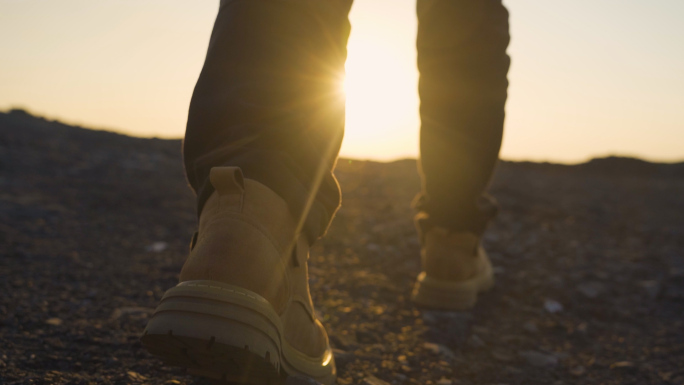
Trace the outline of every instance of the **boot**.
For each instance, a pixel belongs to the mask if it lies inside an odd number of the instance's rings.
[[[424,232],[419,228],[422,245],[421,254],[423,270],[419,275],[412,294],[412,300],[418,305],[430,308],[446,310],[463,310],[471,308],[475,305],[478,293],[490,289],[494,283],[493,272],[490,260],[480,243],[479,237],[469,232],[455,232],[445,228],[434,226]]]
[[[200,216],[199,229],[194,238],[190,254],[181,271],[179,284],[166,292],[144,331],[142,343],[149,352],[162,358],[168,364],[187,368],[189,373],[244,384],[266,384],[279,382],[286,375],[296,375],[310,377],[326,385],[335,383],[336,369],[325,329],[316,318],[309,290],[307,267],[309,244],[305,236],[296,233],[297,226],[285,201],[266,186],[254,180],[244,178],[238,167],[215,167],[210,170],[210,181],[215,190],[206,203]]]

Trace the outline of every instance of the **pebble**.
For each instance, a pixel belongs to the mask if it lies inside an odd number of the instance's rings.
[[[426,342],[423,347],[427,350],[428,350],[435,354],[439,354],[440,351],[439,346],[439,345],[434,343]]]
[[[63,320],[59,318],[51,318],[45,321],[45,323],[49,325],[55,326],[59,326],[63,324]]]
[[[434,343],[427,342],[423,345],[425,349],[431,351],[432,353],[444,356],[445,358],[452,359],[456,358],[456,354],[449,348],[443,345],[436,344]]]
[[[148,252],[153,252],[158,253],[163,251],[167,249],[168,247],[168,242],[159,241],[151,244],[147,246],[145,250]]]
[[[581,293],[586,297],[592,299],[597,298],[601,293],[605,291],[605,288],[603,284],[599,282],[589,282],[583,283],[578,285],[577,290]]]
[[[580,365],[569,370],[571,371],[569,371],[572,375],[577,376],[581,376],[586,373],[586,369],[585,367]]]
[[[329,337],[331,342],[337,347],[347,351],[353,350],[359,346],[354,336],[350,334],[333,334]]]
[[[356,339],[358,342],[367,344],[371,343],[375,343],[379,341],[379,337],[374,333],[367,331],[361,330],[357,330],[355,334],[356,335]]]
[[[124,316],[142,316],[146,317],[151,315],[155,309],[151,308],[141,307],[122,307],[114,310],[110,318],[113,320],[118,319]]]
[[[490,352],[490,355],[496,360],[502,362],[511,362],[515,360],[514,356],[510,354],[500,350],[494,350]]]
[[[564,310],[564,308],[562,304],[554,300],[550,299],[546,299],[544,303],[544,307],[548,313],[556,313],[560,312]]]
[[[529,364],[536,367],[545,367],[549,368],[557,366],[559,361],[557,357],[553,355],[546,354],[535,351],[524,351],[519,353],[520,357],[524,358],[527,362]]]
[[[437,385],[452,385],[452,381],[448,379],[444,378],[441,378],[441,379],[437,381]]]
[[[432,324],[446,322],[451,323],[461,323],[465,325],[468,325],[472,319],[472,314],[465,312],[441,311],[423,311],[422,314],[422,318],[426,324]]]
[[[337,367],[343,367],[354,360],[355,357],[354,354],[338,349],[333,349],[333,353]]]
[[[369,251],[376,252],[377,252],[381,251],[381,247],[377,244],[373,243],[368,243],[366,247]]]
[[[361,384],[364,385],[390,385],[389,383],[376,377],[371,375],[371,376],[366,377],[362,380]]]
[[[474,335],[471,335],[467,342],[468,346],[475,349],[481,348],[485,346],[486,345],[484,341],[479,337],[477,335],[473,334]]]
[[[536,323],[532,321],[528,321],[523,324],[523,329],[528,332],[531,333],[537,333],[539,330]]]
[[[616,362],[610,365],[611,370],[612,369],[619,368],[629,368],[634,366],[635,365],[631,362],[627,361],[619,361],[621,362]]]
[[[645,290],[650,299],[656,299],[660,294],[662,290],[662,286],[659,281],[655,280],[648,280],[646,281],[642,281],[640,282],[640,286]]]
[[[127,374],[130,380],[133,381],[146,381],[147,379],[148,378],[136,372],[132,371],[128,371]]]

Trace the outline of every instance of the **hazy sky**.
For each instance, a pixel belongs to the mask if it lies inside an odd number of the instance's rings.
[[[506,158],[574,162],[609,154],[633,155],[655,160],[684,160],[684,0],[508,0],[512,29],[510,89],[502,157]],[[92,127],[111,129],[142,136],[182,137],[191,92],[200,71],[219,0],[0,0],[0,110],[20,106],[42,115]],[[418,120],[417,73],[415,62],[415,0],[356,0],[351,16],[353,28],[347,65],[348,121],[342,155],[385,160],[417,155]]]

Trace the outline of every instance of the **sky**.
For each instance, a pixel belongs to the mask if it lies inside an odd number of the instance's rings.
[[[506,0],[510,15],[512,41],[508,51],[512,58],[507,116],[501,156],[505,159],[574,163],[612,154],[639,157],[656,161],[684,161],[684,22],[684,1],[678,0]],[[0,110],[19,107],[49,118],[90,127],[113,130],[137,136],[175,138],[183,136],[190,97],[202,65],[219,0],[0,0]],[[347,126],[341,155],[361,159],[389,160],[417,156],[419,127],[415,41],[416,27],[415,0],[356,0],[350,16],[352,25],[347,66]]]

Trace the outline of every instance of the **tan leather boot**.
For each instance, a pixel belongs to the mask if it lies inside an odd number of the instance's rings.
[[[421,253],[423,270],[419,275],[412,294],[413,301],[418,305],[436,309],[453,310],[463,310],[473,307],[476,302],[478,293],[490,289],[494,283],[492,266],[485,251],[480,244],[480,240],[475,234],[467,232],[455,232],[439,227],[433,227],[421,235],[422,248]]]
[[[325,329],[316,318],[309,290],[307,267],[309,247],[305,236],[295,234],[296,226],[285,201],[263,184],[243,177],[240,169],[235,167],[216,167],[211,170],[210,180],[216,191],[206,203],[201,213],[197,239],[181,272],[179,284],[166,292],[144,331],[142,343],[151,352],[172,365],[186,367],[190,373],[246,384],[261,384],[276,383],[286,375],[305,375],[327,385],[335,382],[335,365]]]

